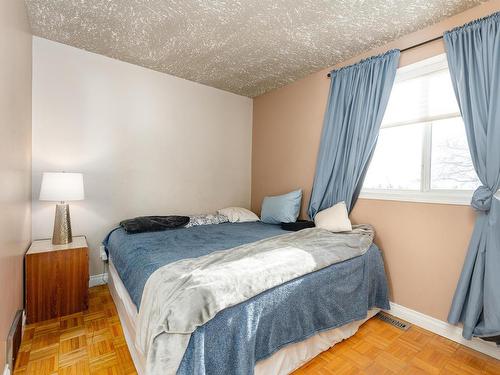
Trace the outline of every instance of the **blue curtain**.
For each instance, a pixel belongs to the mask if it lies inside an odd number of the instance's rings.
[[[349,212],[357,200],[369,162],[375,148],[380,126],[390,95],[399,61],[400,50],[392,50],[382,55],[373,57],[353,65],[331,72],[330,90],[325,115],[318,156],[315,176],[308,213],[312,219],[318,211],[330,207],[340,201],[345,201]]]
[[[489,17],[482,19],[445,33],[444,38],[449,66],[455,92],[466,128],[467,138],[474,167],[482,184],[473,194],[472,205],[478,214],[463,268],[454,297],[448,319],[451,324],[463,323],[463,336],[469,340],[472,336],[485,337],[500,336],[500,201],[494,197],[500,186],[500,12]]]

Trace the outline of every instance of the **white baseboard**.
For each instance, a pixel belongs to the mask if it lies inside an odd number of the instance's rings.
[[[95,286],[107,284],[108,279],[108,275],[107,273],[103,273],[103,274],[94,275],[90,276],[89,281],[89,287],[93,287]]]
[[[480,352],[500,360],[500,349],[494,344],[474,337],[472,340],[467,340],[462,337],[462,328],[421,313],[392,302],[390,303],[391,309],[387,313],[439,335]]]
[[[3,373],[3,375],[11,375],[11,373],[8,365],[6,363]]]

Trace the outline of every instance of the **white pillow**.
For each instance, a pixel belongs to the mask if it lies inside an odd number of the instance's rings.
[[[327,209],[321,211],[316,214],[314,220],[316,227],[321,228],[328,230],[332,232],[343,232],[352,230],[352,226],[350,221],[348,215],[347,209],[344,200]]]
[[[218,213],[226,216],[231,223],[238,222],[250,222],[259,221],[259,217],[254,213],[244,208],[238,207],[230,207],[218,210]]]

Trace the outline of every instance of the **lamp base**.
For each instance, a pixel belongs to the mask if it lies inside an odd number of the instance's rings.
[[[57,245],[67,244],[72,242],[72,234],[70,216],[69,205],[66,203],[56,204],[56,207],[54,225],[52,240],[52,244]]]

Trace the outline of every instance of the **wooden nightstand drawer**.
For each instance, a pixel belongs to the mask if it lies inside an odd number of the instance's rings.
[[[88,260],[88,249],[85,237],[75,237],[71,244],[63,245],[52,245],[50,240],[34,241],[32,245],[26,254],[26,301],[27,323],[32,323],[78,312],[88,308],[88,283],[89,279]]]

